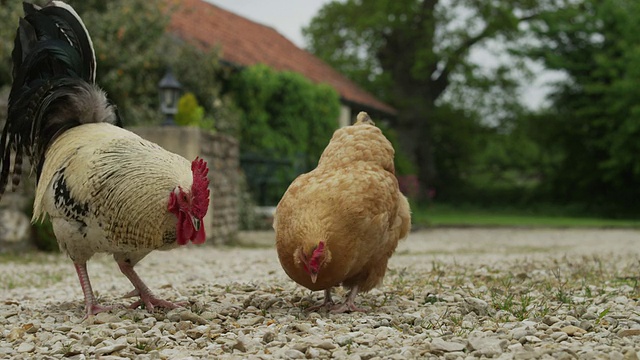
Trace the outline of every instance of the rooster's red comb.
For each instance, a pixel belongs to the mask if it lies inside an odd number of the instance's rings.
[[[194,215],[202,219],[206,215],[209,205],[209,198],[210,192],[208,187],[209,185],[209,180],[207,176],[209,170],[206,161],[198,157],[191,163],[191,168],[193,176],[193,182],[191,190],[192,196],[193,198],[192,203]]]

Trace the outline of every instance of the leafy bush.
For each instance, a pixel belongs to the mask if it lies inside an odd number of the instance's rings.
[[[381,122],[376,122],[376,124],[381,130],[385,136],[392,144],[395,150],[395,155],[394,162],[396,174],[400,176],[409,175],[413,175],[417,174],[417,168],[413,163],[400,145],[397,132],[393,129],[387,125]]]
[[[178,125],[185,126],[194,126],[206,129],[213,130],[215,122],[212,116],[205,116],[205,111],[204,107],[199,105],[198,101],[193,93],[188,92],[179,99],[177,113],[175,118]]]
[[[38,250],[49,252],[55,252],[59,251],[59,246],[53,230],[52,224],[47,216],[42,222],[37,222],[32,225],[33,236],[33,240],[34,244]]]
[[[53,230],[52,224],[48,215],[40,221],[35,222],[31,224],[31,240],[36,249],[47,252],[59,252],[59,246]],[[33,214],[33,205],[34,199],[30,197],[30,201],[26,201],[27,206],[21,210],[30,218],[32,218]],[[35,185],[32,181],[32,179],[23,179],[24,182],[21,186],[32,189]]]
[[[337,126],[340,106],[338,93],[327,84],[314,84],[301,75],[293,72],[278,72],[264,65],[256,65],[242,70],[233,75],[229,81],[229,90],[241,111],[240,128],[241,151],[245,157],[252,156],[252,167],[247,161],[243,164],[254,196],[261,192],[261,205],[277,203],[291,181],[298,175],[315,167],[320,156]],[[264,174],[256,174],[257,169],[267,169]]]
[[[198,104],[198,102],[194,94],[189,92],[180,97],[178,104],[178,110],[175,118],[178,125],[187,126],[196,126],[201,123],[204,116],[204,108]]]

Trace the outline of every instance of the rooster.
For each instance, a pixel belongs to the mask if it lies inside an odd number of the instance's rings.
[[[96,253],[111,253],[123,274],[130,280],[135,289],[127,295],[141,297],[131,307],[145,306],[151,312],[155,307],[174,308],[181,306],[156,297],[140,278],[133,267],[154,249],[165,250],[190,243],[200,244],[205,241],[203,219],[209,206],[208,171],[206,161],[197,158],[191,162],[118,126],[120,119],[116,108],[95,83],[96,60],[91,39],[81,19],[72,7],[60,1],[52,1],[42,8],[28,3],[23,4],[25,15],[19,22],[12,58],[14,65],[7,120],[0,141],[0,195],[5,192],[11,176],[14,187],[19,184],[23,163],[23,153],[28,156],[37,181],[32,221],[38,221],[48,215],[60,248],[73,261],[83,292],[87,317],[112,308],[98,304],[94,296],[85,263]]]
[[[368,291],[380,284],[386,272],[388,260],[394,252],[399,240],[406,237],[410,229],[410,209],[407,199],[400,193],[394,169],[394,148],[365,112],[360,112],[354,125],[337,130],[321,156],[317,167],[311,172],[301,175],[293,181],[277,205],[273,226],[276,233],[276,247],[281,265],[290,278],[311,290],[324,290],[324,302],[307,310],[326,308],[335,313],[364,310],[356,306],[354,301],[358,293]],[[341,284],[350,289],[346,302],[334,305],[330,289]]]

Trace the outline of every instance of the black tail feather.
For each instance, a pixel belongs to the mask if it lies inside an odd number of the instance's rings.
[[[5,192],[11,174],[13,187],[18,186],[22,172],[23,154],[28,156],[32,166],[36,168],[38,179],[43,165],[45,152],[54,139],[66,130],[85,123],[98,122],[116,123],[120,121],[115,107],[107,100],[105,95],[95,84],[96,61],[91,39],[82,21],[72,7],[60,1],[52,1],[43,8],[24,2],[25,17],[20,20],[12,56],[13,64],[13,83],[10,94],[7,120],[0,139],[0,196]]]
[[[91,83],[95,82],[96,60],[92,42],[88,32],[79,16],[72,7],[60,1],[52,1],[52,6],[47,6],[38,11],[40,16],[48,18],[58,29],[59,33],[79,54],[82,61],[81,71],[78,75],[86,81]]]

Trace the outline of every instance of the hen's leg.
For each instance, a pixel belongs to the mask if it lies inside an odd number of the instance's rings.
[[[334,304],[331,293],[331,288],[324,290],[324,302],[318,305],[312,306],[306,309],[308,311],[315,311],[324,308],[328,309],[332,307]]]
[[[352,287],[344,303],[337,305],[333,306],[330,312],[333,313],[356,312],[364,312],[367,310],[357,307],[354,302],[358,292],[358,285]]]
[[[103,306],[98,304],[94,296],[91,285],[87,270],[86,262],[81,263],[74,263],[75,268],[84,294],[86,314],[85,318],[92,315],[98,314],[98,313],[111,310],[114,306]]]
[[[132,296],[139,295],[141,299],[131,304],[130,308],[136,308],[144,304],[151,313],[155,307],[161,307],[169,309],[175,309],[185,304],[179,303],[174,303],[157,298],[140,278],[133,268],[133,266],[124,262],[118,262],[118,265],[121,271],[130,281],[135,286],[135,290],[126,295]]]

